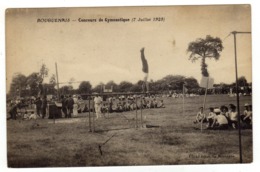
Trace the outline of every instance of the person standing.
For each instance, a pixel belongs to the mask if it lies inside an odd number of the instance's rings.
[[[71,95],[69,95],[69,97],[67,101],[68,117],[69,118],[71,118],[72,112],[73,114],[73,109],[74,101]]]
[[[16,120],[17,112],[17,110],[18,104],[14,103],[11,103],[11,108],[9,112],[10,114],[10,118],[7,119],[11,119]]]
[[[73,109],[73,117],[79,116],[78,115],[78,99],[76,95],[73,95],[73,102],[74,100]]]
[[[37,97],[35,102],[36,108],[36,113],[39,117],[41,114],[42,100],[41,101],[40,97]]]
[[[67,110],[67,100],[65,96],[63,95],[61,95],[62,109],[63,114],[64,113],[66,119],[68,117]]]
[[[95,95],[94,102],[96,115],[96,119],[99,119],[97,118],[101,117],[101,112],[102,98],[101,97],[97,95],[96,97]]]
[[[44,119],[46,115],[47,103],[47,99],[46,95],[44,95],[42,101],[42,107],[41,105],[42,109],[42,119]]]
[[[145,87],[146,89],[147,94],[149,91],[148,77],[149,71],[148,63],[145,57],[144,53],[144,49],[143,47],[140,51],[141,53],[142,69],[142,70],[144,73],[144,77],[143,82],[144,80],[142,87],[144,93],[145,91]]]

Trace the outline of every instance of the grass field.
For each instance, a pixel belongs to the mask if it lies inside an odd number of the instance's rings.
[[[55,125],[51,119],[38,119],[36,122],[40,126],[35,125],[35,121],[31,121],[11,120],[7,121],[7,137],[8,167],[65,167],[88,166],[108,166],[131,165],[164,165],[187,164],[200,164],[239,163],[239,153],[238,130],[228,130],[222,131],[204,130],[201,132],[199,124],[192,124],[196,114],[203,101],[203,96],[185,99],[185,110],[183,114],[182,99],[164,98],[166,108],[156,109],[147,109],[143,110],[144,124],[160,126],[155,128],[135,128],[135,111],[120,113],[113,113],[95,121],[95,133],[89,132],[87,113],[81,114],[78,118],[68,119],[57,119]],[[242,143],[243,163],[251,163],[253,159],[252,144],[252,130],[246,129],[242,131]],[[225,95],[213,95],[207,97],[207,102],[206,107],[213,106],[228,105],[230,102],[236,104],[236,98]],[[244,103],[251,103],[251,97],[240,97],[241,112],[242,112]],[[99,145],[101,145],[102,155],[99,149]],[[138,118],[140,118],[140,111],[138,111]]]

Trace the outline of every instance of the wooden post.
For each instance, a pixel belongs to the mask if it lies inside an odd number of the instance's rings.
[[[142,97],[140,98],[140,102],[141,106],[140,104],[141,108],[141,126],[143,129],[143,123],[142,110],[142,104],[143,106],[142,101]]]
[[[91,125],[91,117],[90,108],[90,104],[91,96],[88,97],[89,101],[89,107],[88,105],[89,114],[89,132],[93,131],[92,130]]]
[[[136,101],[136,128],[138,128],[137,117],[137,97],[135,97]]]
[[[60,100],[59,86],[58,72],[57,63],[55,62],[56,73],[57,83],[57,90],[58,96],[58,100]]]
[[[207,82],[206,86],[205,90],[206,88],[205,93],[203,104],[203,111],[202,111],[204,115],[205,105],[206,101],[207,93],[208,88],[209,76],[207,78]],[[202,131],[202,124],[204,119],[202,120],[201,121],[201,133]]]
[[[183,117],[184,115],[184,83],[183,85]]]
[[[92,132],[95,132],[95,113],[97,112],[94,112],[95,106],[94,100],[93,102],[93,118],[92,116],[93,120],[93,128]]]

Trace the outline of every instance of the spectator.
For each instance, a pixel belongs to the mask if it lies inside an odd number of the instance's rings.
[[[245,107],[245,109],[243,115],[241,115],[241,121],[245,123],[246,124],[246,128],[251,128],[252,126],[252,106],[250,104],[246,103],[244,107]]]
[[[42,111],[42,119],[44,119],[46,115],[47,103],[47,99],[46,95],[44,95],[42,101],[42,107],[41,105]]]
[[[68,118],[71,118],[73,111],[74,100],[73,99],[71,95],[70,94],[67,100],[67,104],[68,114]]]
[[[78,114],[78,99],[76,95],[73,95],[73,103],[74,101],[73,108],[73,115],[75,118]]]
[[[216,114],[216,117],[215,117],[213,122],[211,128],[216,129],[222,130],[227,129],[228,129],[228,121],[225,115],[223,114],[225,114],[225,110],[223,111],[222,111],[223,109],[227,109],[227,107],[223,106],[220,108],[221,110],[221,112],[218,111]]]
[[[204,122],[202,123],[206,122],[205,113],[203,111],[203,107],[201,107],[200,106],[199,111],[196,116],[196,119],[193,123],[195,124],[200,122]]]
[[[229,111],[228,115],[229,119],[229,123],[230,127],[231,127],[235,129],[237,129],[238,125],[238,114],[236,110],[236,106],[233,104],[229,104],[230,111]]]
[[[96,95],[94,99],[94,103],[96,115],[96,119],[99,119],[97,118],[101,117],[101,112],[102,98],[100,96]]]
[[[209,108],[210,111],[207,117],[208,124],[207,128],[210,128],[211,127],[216,116],[216,113],[214,112],[214,108],[212,107]]]
[[[62,111],[64,114],[65,118],[69,117],[68,116],[67,109],[67,99],[63,94],[61,97],[62,107]]]
[[[40,97],[37,97],[35,102],[36,106],[36,113],[40,118],[41,114],[42,100],[41,101]]]
[[[17,110],[18,104],[14,103],[11,103],[11,109],[9,111],[10,115],[10,119],[9,117],[8,120],[11,119],[16,120],[17,112]]]

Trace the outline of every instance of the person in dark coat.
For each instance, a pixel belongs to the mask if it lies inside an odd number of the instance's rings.
[[[62,111],[64,114],[66,119],[68,117],[67,108],[67,100],[65,96],[63,95],[61,97],[62,107]]]
[[[43,119],[46,115],[47,102],[47,98],[46,95],[44,95],[42,101],[42,107],[41,105],[42,109],[42,117]]]
[[[36,102],[35,100],[36,108],[36,112],[39,117],[41,113],[42,101],[39,96],[38,98],[37,96]]]
[[[8,121],[10,119],[16,120],[17,110],[18,104],[14,103],[12,105],[11,103],[11,108],[9,112],[11,117],[9,119],[8,117]]]
[[[67,100],[67,104],[68,114],[68,118],[71,118],[71,114],[73,113],[73,109],[74,101],[71,95],[69,95],[69,98]]]

